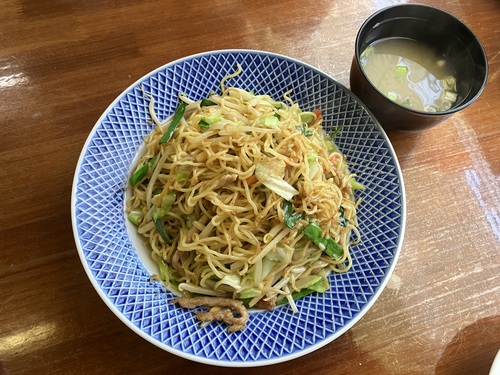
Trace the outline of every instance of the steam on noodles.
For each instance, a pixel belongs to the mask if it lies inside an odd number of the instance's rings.
[[[357,243],[359,239],[353,190],[362,187],[349,172],[344,157],[321,126],[322,120],[320,112],[303,112],[285,93],[283,102],[276,101],[267,95],[257,95],[238,88],[224,86],[221,82],[221,95],[213,93],[203,101],[193,101],[182,95],[175,115],[161,124],[153,110],[154,101],[150,98],[150,114],[157,127],[145,138],[146,150],[131,177],[131,192],[126,204],[127,214],[151,248],[153,258],[159,265],[159,278],[177,294],[187,296],[208,296],[213,302],[199,301],[190,307],[201,305],[209,306],[218,313],[203,321],[224,320],[235,330],[244,328],[244,322],[240,325],[218,316],[221,310],[236,309],[231,303],[219,305],[215,300],[241,300],[248,307],[272,308],[286,302],[296,311],[295,299],[313,292],[325,292],[329,287],[328,276],[330,272],[347,272],[351,266],[350,247],[352,230]],[[238,319],[242,313],[232,314]]]

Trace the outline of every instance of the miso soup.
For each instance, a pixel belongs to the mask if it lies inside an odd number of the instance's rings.
[[[366,48],[362,53],[360,57],[361,66],[368,78],[376,88],[390,99],[401,105],[410,107],[415,110],[430,112],[446,111],[457,101],[456,80],[455,72],[449,60],[424,44],[413,40],[400,38],[390,38],[377,41]]]

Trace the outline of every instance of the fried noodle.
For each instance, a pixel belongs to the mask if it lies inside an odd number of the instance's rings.
[[[209,95],[210,104],[194,101],[181,94],[180,100],[188,105],[171,139],[166,143],[159,142],[172,120],[161,123],[152,110],[154,101],[151,97],[150,111],[156,127],[145,139],[146,149],[137,166],[149,165],[147,174],[131,188],[125,211],[138,214],[137,229],[151,247],[153,259],[160,265],[161,277],[166,285],[179,294],[191,294],[242,299],[251,307],[268,302],[289,302],[295,311],[294,294],[312,288],[321,292],[328,289],[329,272],[347,272],[351,266],[350,246],[359,240],[356,217],[357,203],[354,199],[351,183],[354,177],[349,173],[345,159],[322,128],[321,112],[304,112],[285,93],[283,101],[276,101],[267,95],[257,95],[238,88],[223,88],[222,93]],[[335,258],[323,252],[324,246],[314,243],[303,230],[311,222],[321,227],[321,237],[334,240],[342,249],[342,256]],[[292,211],[298,218],[293,226],[286,224],[287,213],[284,207],[291,202]],[[167,237],[162,236],[158,226],[162,226]],[[351,232],[355,233],[356,240],[351,242]],[[171,203],[165,207],[164,202],[168,197]]]

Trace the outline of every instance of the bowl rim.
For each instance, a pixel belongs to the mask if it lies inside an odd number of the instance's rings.
[[[407,214],[406,192],[402,170],[396,153],[387,134],[374,115],[358,97],[349,89],[322,70],[300,60],[281,54],[262,50],[244,49],[221,49],[202,52],[186,56],[170,61],[155,69],[146,73],[127,87],[120,93],[113,100],[103,111],[92,128],[82,148],[75,170],[72,187],[71,200],[71,215],[73,234],[79,257],[89,280],[100,297],[107,306],[127,327],[144,339],[159,348],[171,354],[199,363],[224,367],[254,367],[271,365],[289,361],[309,354],[329,344],[347,332],[370,310],[385,288],[394,271],[400,255],[406,230]],[[378,131],[385,142],[389,152],[393,158],[394,167],[398,178],[401,200],[401,216],[400,233],[394,253],[393,260],[384,277],[373,294],[371,298],[357,314],[335,334],[312,345],[302,350],[276,358],[247,361],[228,361],[202,357],[189,353],[184,353],[180,349],[171,347],[149,335],[131,322],[115,305],[101,287],[92,273],[80,241],[76,209],[78,182],[86,152],[98,130],[100,125],[114,107],[118,103],[130,92],[142,82],[164,70],[169,66],[175,65],[187,60],[205,56],[237,53],[248,54],[262,54],[296,63],[324,76],[335,83],[334,84],[349,94],[353,99],[359,103],[372,119]]]

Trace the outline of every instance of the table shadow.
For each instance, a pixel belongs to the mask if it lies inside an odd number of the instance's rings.
[[[435,368],[435,375],[488,375],[495,356],[500,348],[500,315],[481,319],[459,331],[447,345],[438,362]]]
[[[389,138],[397,156],[400,166],[404,170],[407,165],[411,160],[419,143],[420,142],[422,133],[413,133],[394,131],[386,131],[387,135]]]

